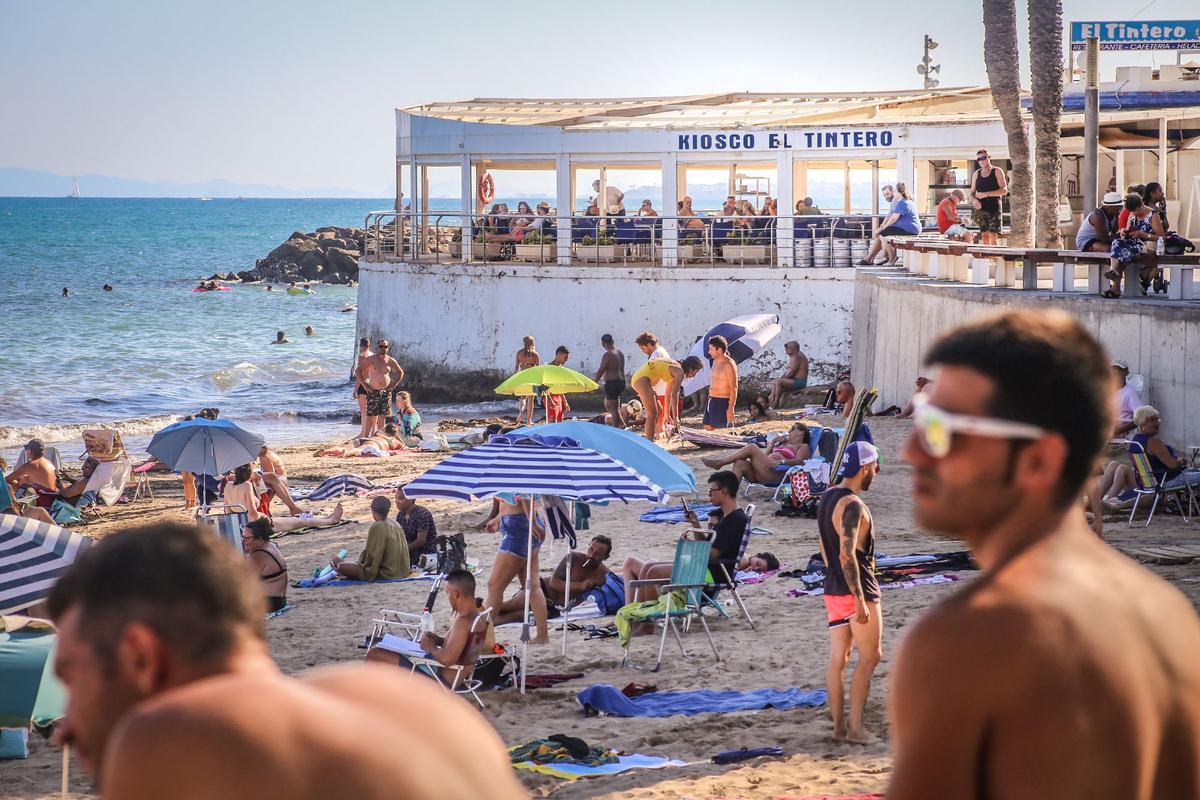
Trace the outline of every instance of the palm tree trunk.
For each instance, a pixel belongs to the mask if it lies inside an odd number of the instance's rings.
[[[1030,242],[1032,208],[1029,142],[1020,113],[1020,86],[1016,23],[1015,0],[983,0],[984,44],[984,61],[995,105],[999,113],[1007,136],[1009,155],[1012,165],[1008,179],[1011,225],[1008,243],[1013,246],[1028,246]]]
[[[1061,239],[1058,219],[1061,161],[1060,150],[1063,64],[1062,57],[1062,0],[1028,0],[1029,32],[1031,71],[1032,112],[1035,148],[1035,239],[1038,247],[1060,247]]]

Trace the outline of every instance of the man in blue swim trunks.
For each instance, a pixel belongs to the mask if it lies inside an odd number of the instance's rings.
[[[788,365],[783,376],[775,380],[769,400],[769,409],[777,409],[785,393],[799,390],[806,387],[809,373],[809,359],[801,350],[798,342],[793,340],[785,343],[785,353],[788,358]]]
[[[728,342],[723,336],[717,335],[708,339],[708,351],[711,362],[711,380],[709,397],[703,417],[704,429],[709,430],[729,427],[733,423],[738,387],[738,370],[736,362],[728,355]]]

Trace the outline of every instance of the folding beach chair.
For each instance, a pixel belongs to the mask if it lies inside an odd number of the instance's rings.
[[[724,607],[715,597],[720,590],[728,590],[742,615],[751,629],[755,629],[755,624],[737,590],[736,571],[735,565],[734,574],[730,574],[725,564],[720,564],[720,574],[713,574],[714,583],[710,585],[716,589],[710,595],[707,591],[703,596],[704,602],[716,609],[722,617],[730,618]],[[753,520],[756,508],[755,504],[750,504],[743,508],[748,520],[734,563],[739,564],[744,556],[753,530]],[[711,534],[710,530],[690,529],[686,533]]]
[[[1178,482],[1168,488],[1152,471],[1147,453],[1139,442],[1132,440],[1126,440],[1130,460],[1134,471],[1136,484],[1134,488],[1135,497],[1128,523],[1131,528],[1142,497],[1152,495],[1153,501],[1144,527],[1149,527],[1160,500],[1164,498],[1174,502],[1177,510],[1186,522],[1190,522],[1189,513],[1195,513],[1194,505],[1196,501],[1192,483],[1186,472],[1179,476]],[[1186,512],[1180,496],[1185,494],[1187,498]]]
[[[672,632],[683,657],[688,657],[679,630],[679,620],[686,625],[694,617],[700,619],[716,661],[721,660],[703,613],[706,600],[703,591],[707,585],[706,576],[712,546],[710,541],[688,539],[686,533],[677,542],[671,577],[662,579],[635,580],[629,584],[635,589],[643,585],[655,585],[665,605],[664,609],[648,615],[638,622],[651,622],[662,625],[662,633],[657,659],[652,671],[660,669],[668,629]],[[629,645],[625,646],[621,666],[630,665]]]
[[[512,656],[493,654],[481,654],[480,650],[494,609],[488,608],[478,614],[472,624],[468,644],[468,665],[445,666],[431,657],[421,654],[419,644],[410,639],[386,633],[377,640],[373,638],[368,642],[368,655],[376,648],[398,653],[410,663],[412,672],[419,671],[428,677],[432,678],[449,691],[461,695],[470,695],[482,710],[485,705],[477,693],[483,683],[473,677],[474,671],[483,659],[508,658]],[[449,679],[443,675],[443,669],[450,672]]]
[[[197,524],[203,527],[208,527],[213,533],[231,544],[240,554],[244,550],[242,542],[241,533],[248,521],[248,512],[242,505],[221,505],[219,506],[209,506],[206,511],[198,509],[196,516]]]

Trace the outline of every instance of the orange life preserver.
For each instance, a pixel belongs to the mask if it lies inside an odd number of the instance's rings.
[[[491,204],[494,198],[495,192],[495,187],[494,180],[490,173],[484,172],[480,177],[478,182],[477,193],[478,199],[481,204],[486,206]]]

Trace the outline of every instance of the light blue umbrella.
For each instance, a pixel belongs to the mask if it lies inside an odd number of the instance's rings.
[[[564,437],[574,440],[582,446],[611,457],[631,468],[668,492],[696,493],[697,486],[693,471],[688,465],[655,443],[629,431],[611,426],[579,421],[566,421],[523,428],[517,432],[531,435]]]
[[[175,423],[157,432],[147,447],[148,452],[172,471],[179,472],[185,471],[198,474],[219,475],[255,460],[265,443],[264,437],[245,430],[227,420],[212,420],[197,418]]]
[[[54,674],[52,655],[57,633],[32,625],[6,632],[0,624],[0,728],[34,728],[45,734],[54,722],[63,716],[65,704],[65,690]]]
[[[665,490],[630,466],[568,438],[553,436],[542,437],[518,431],[506,435],[494,436],[485,444],[453,455],[405,486],[407,497],[444,497],[463,500],[484,499],[510,493],[529,496],[554,495],[567,499],[588,502],[612,500],[662,502],[668,497]],[[527,666],[528,623],[530,594],[526,591],[522,628],[521,691],[524,692]],[[529,515],[528,552],[532,552],[534,508]],[[532,570],[531,560],[526,558],[526,586],[531,586]]]

